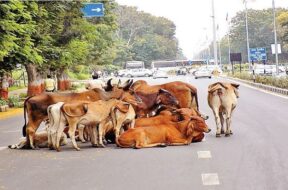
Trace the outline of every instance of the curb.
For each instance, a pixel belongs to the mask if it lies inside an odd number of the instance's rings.
[[[0,120],[2,120],[13,117],[13,116],[17,116],[18,115],[23,114],[23,108],[8,108],[10,109],[6,112],[0,112]]]
[[[224,78],[229,78],[227,79],[238,81],[249,85],[254,87],[262,89],[268,91],[283,95],[288,96],[288,89],[285,89],[271,86],[262,84],[260,83],[256,83],[240,79],[236,78],[228,77],[221,76]]]

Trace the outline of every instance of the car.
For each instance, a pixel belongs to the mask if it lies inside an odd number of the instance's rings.
[[[176,72],[176,75],[186,75],[187,73],[187,69],[188,68],[183,67],[179,68]]]
[[[115,75],[116,77],[120,76],[118,77],[124,77],[125,75],[128,71],[127,69],[121,69],[123,70],[118,70]]]
[[[156,70],[153,74],[153,79],[160,78],[168,78],[168,76],[166,72],[161,70]]]
[[[195,79],[202,78],[207,78],[211,79],[212,77],[212,73],[208,68],[204,67],[200,67],[197,71],[194,72]]]
[[[153,72],[151,70],[143,68],[139,68],[141,69],[131,69],[126,72],[124,76],[132,78],[130,77],[148,77],[153,75]]]

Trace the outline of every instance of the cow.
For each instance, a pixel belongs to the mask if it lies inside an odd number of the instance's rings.
[[[182,109],[177,109],[170,111],[165,110],[163,111],[158,115],[154,117],[146,118],[137,118],[135,121],[135,127],[145,127],[163,125],[168,124],[175,124],[175,122],[177,122],[189,119],[192,116],[198,116],[202,118],[203,120],[203,122],[205,122],[200,113],[192,108],[193,109],[185,108],[180,108]],[[193,141],[194,142],[201,142],[204,137],[204,133],[199,133],[198,137],[194,136]]]
[[[137,106],[134,106],[135,111],[138,118],[143,117],[149,117],[154,116],[157,112],[158,109],[163,105],[167,107],[173,108],[177,108],[179,107],[179,103],[177,99],[169,92],[167,90],[159,88],[156,92],[147,92],[149,93],[143,92],[139,92],[131,91],[134,93],[141,99],[142,103],[137,104]]]
[[[45,124],[46,126],[46,130],[41,131],[36,133],[33,140],[34,140],[35,144],[38,148],[47,148],[49,147],[49,143],[48,141],[49,135],[47,129],[48,128],[50,124],[49,121],[46,120]],[[19,143],[7,146],[11,149],[23,149],[27,148],[27,140],[25,137],[21,137]],[[62,133],[60,137],[60,145],[63,146],[67,144],[67,137],[65,133]]]
[[[176,81],[158,85],[151,85],[153,86],[148,85],[146,81],[142,80],[138,80],[131,85],[130,89],[134,90],[135,92],[139,92],[139,91],[148,93],[153,92],[154,92],[160,89],[164,89],[170,92],[179,102],[179,107],[182,108],[193,108],[198,111],[199,111],[199,109],[197,91],[196,87],[193,86],[187,83],[182,82],[180,81]]]
[[[22,131],[24,138],[27,134],[27,142],[33,150],[35,148],[33,140],[35,133],[42,121],[48,118],[47,110],[48,106],[54,104],[58,102],[63,102],[84,101],[88,101],[107,100],[113,98],[120,99],[136,105],[140,101],[135,94],[132,95],[129,90],[129,88],[134,81],[127,81],[123,86],[115,88],[111,85],[111,80],[109,80],[105,89],[106,91],[101,90],[96,88],[94,89],[79,93],[43,93],[39,95],[35,96],[29,97],[24,101],[24,118],[25,122]],[[26,115],[27,114],[28,122],[26,125]]]
[[[163,124],[155,126],[141,127],[135,127],[134,129],[130,129],[120,135],[120,137],[116,139],[116,142],[119,147],[126,148],[134,148],[138,149],[158,146],[175,145],[189,145],[193,140],[194,136],[199,136],[199,133],[207,132],[207,133],[211,131],[205,123],[202,117],[196,116],[191,116],[188,120],[184,120],[173,124],[167,124],[163,125]]]
[[[237,103],[237,98],[239,98],[239,91],[238,93],[239,84],[231,83],[217,82],[208,86],[208,102],[209,106],[212,110],[215,117],[216,125],[217,126],[216,137],[220,137],[220,135],[225,133],[226,138],[232,134],[231,127],[231,119],[233,111],[236,107]],[[225,121],[223,120],[226,120],[226,131],[224,131],[224,125]],[[221,129],[220,126],[220,122],[221,124]]]
[[[61,109],[61,114],[66,120],[66,122],[61,122],[58,129],[57,134],[57,140],[59,139],[59,135],[62,133],[67,122],[69,126],[69,130],[68,133],[71,139],[73,147],[77,150],[80,150],[75,140],[75,133],[77,125],[81,124],[86,126],[89,125],[93,128],[92,133],[91,141],[92,145],[96,146],[105,147],[102,140],[103,136],[103,127],[107,121],[107,119],[110,115],[111,111],[115,111],[116,108],[121,112],[127,113],[129,110],[130,104],[119,100],[111,99],[106,101],[102,100],[99,100],[95,102],[84,102],[68,103],[64,103]],[[60,151],[59,142],[58,140],[55,147],[57,151]],[[97,124],[99,129],[99,138],[97,141],[97,132],[96,128]],[[119,123],[120,127],[122,125]]]

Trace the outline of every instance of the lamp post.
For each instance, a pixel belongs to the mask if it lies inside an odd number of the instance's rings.
[[[212,0],[212,14],[213,30],[213,39],[214,55],[214,65],[218,65],[218,59],[217,55],[218,53],[217,49],[216,34],[216,29],[215,16],[214,1],[215,0]]]
[[[231,50],[230,41],[230,23],[228,15],[228,14],[227,12],[226,21],[227,19],[228,31],[228,62],[232,69],[232,67],[230,59]]]
[[[277,35],[276,20],[276,15],[275,6],[275,2],[276,1],[272,0],[273,14],[274,31],[274,39],[275,49],[275,53],[276,69],[276,75],[279,75],[279,70],[278,55],[278,48]]]
[[[245,15],[246,31],[246,36],[247,48],[247,52],[248,60],[247,58],[249,65],[249,70],[251,70],[250,57],[250,51],[249,42],[249,38],[248,23],[248,15],[247,4],[247,0],[243,0],[243,2],[245,5]]]

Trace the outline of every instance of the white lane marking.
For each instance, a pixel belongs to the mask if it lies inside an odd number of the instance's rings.
[[[7,147],[0,147],[0,151],[3,150],[7,149]]]
[[[21,130],[14,130],[10,131],[4,131],[1,133],[12,133],[21,132]]]
[[[207,159],[212,157],[211,154],[211,152],[209,151],[197,151],[198,159]]]
[[[288,99],[288,98],[287,96],[275,93],[259,88],[255,87],[240,81],[226,78],[224,78],[230,81],[241,83],[241,85],[245,86],[249,88],[263,92],[267,94],[273,95],[279,97],[286,99]]]
[[[203,185],[220,185],[219,178],[218,179],[218,174],[216,173],[204,173],[206,174],[202,174],[202,181]]]

